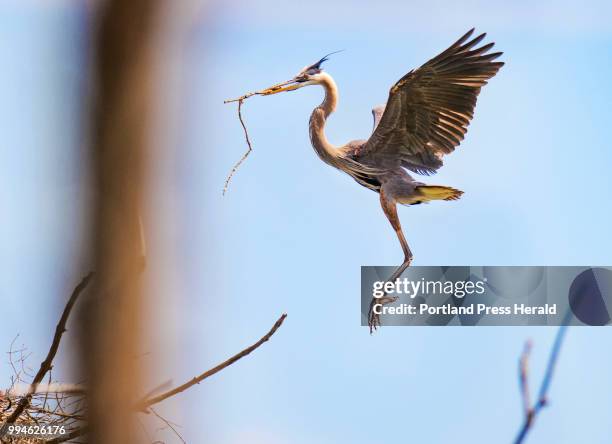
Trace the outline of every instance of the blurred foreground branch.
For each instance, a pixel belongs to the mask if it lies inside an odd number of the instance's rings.
[[[91,255],[97,275],[91,296],[84,299],[79,315],[80,332],[77,337],[80,343],[79,361],[86,384],[88,441],[94,444],[137,444],[142,442],[136,416],[130,407],[140,396],[140,386],[146,378],[141,362],[136,359],[142,338],[147,336],[149,326],[143,321],[148,299],[142,288],[143,244],[141,209],[145,207],[146,186],[152,147],[151,140],[158,103],[158,53],[161,44],[160,31],[163,1],[159,0],[105,0],[94,7],[91,27],[92,57],[91,90],[94,94],[89,114],[91,121],[89,132],[93,196],[91,210]]]

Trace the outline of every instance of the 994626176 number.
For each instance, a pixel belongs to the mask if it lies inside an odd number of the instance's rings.
[[[33,424],[29,425],[17,424],[4,424],[0,429],[0,437],[56,437],[65,435],[67,432],[65,425]]]

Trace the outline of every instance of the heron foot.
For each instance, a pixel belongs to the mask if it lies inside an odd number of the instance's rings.
[[[382,306],[395,302],[399,299],[397,296],[389,296],[385,293],[381,298],[372,298],[369,309],[368,316],[368,325],[370,329],[370,335],[381,326],[380,321],[380,313],[376,313],[374,309],[375,307],[382,308]],[[412,253],[408,250],[405,255],[404,261],[389,278],[386,282],[394,282],[410,265],[413,259]]]
[[[377,328],[381,326],[380,321],[380,310],[383,306],[394,302],[400,299],[396,296],[388,296],[384,296],[379,298],[372,298],[369,309],[368,316],[368,325],[370,329],[370,334],[377,330]]]

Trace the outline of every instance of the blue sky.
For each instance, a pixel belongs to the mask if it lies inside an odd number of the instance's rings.
[[[533,338],[533,384],[539,381],[556,329],[548,328],[386,328],[371,337],[359,323],[360,265],[398,265],[403,257],[394,234],[379,207],[378,196],[320,162],[308,144],[307,116],[322,98],[316,87],[272,97],[250,99],[243,109],[255,151],[237,173],[225,198],[220,196],[226,173],[246,148],[234,108],[222,100],[287,79],[328,52],[345,48],[325,65],[340,87],[339,111],[330,118],[327,133],[333,144],[369,136],[372,106],[385,102],[388,89],[403,74],[436,54],[472,26],[489,33],[507,64],[482,92],[468,136],[437,175],[423,180],[465,190],[462,200],[400,209],[400,216],[417,265],[609,265],[612,259],[609,231],[612,153],[607,130],[612,117],[611,5],[601,2],[533,2],[401,3],[342,2],[276,3],[263,1],[209,5],[204,15],[194,17],[176,60],[163,64],[161,121],[170,125],[155,142],[151,196],[144,226],[150,234],[149,279],[152,316],[164,316],[144,348],[157,363],[152,380],[183,380],[217,363],[262,335],[283,311],[290,315],[277,335],[254,354],[161,408],[182,425],[187,442],[279,444],[290,443],[511,442],[522,419],[515,366],[525,339]],[[3,183],[0,193],[3,222],[0,227],[0,294],[5,322],[0,332],[0,345],[6,349],[17,332],[34,353],[33,366],[43,357],[61,306],[58,300],[69,292],[84,268],[82,250],[84,221],[78,217],[87,204],[80,131],[85,57],[83,12],[72,3],[58,0],[47,4],[31,0],[0,5],[0,54],[4,68],[0,73],[2,137],[0,143]],[[612,334],[608,328],[575,328],[569,331],[550,394],[551,405],[538,419],[529,443],[606,442],[612,430],[609,420],[612,360],[608,352]],[[0,379],[8,382],[9,366],[1,365]],[[67,341],[63,356],[70,352],[72,343]]]

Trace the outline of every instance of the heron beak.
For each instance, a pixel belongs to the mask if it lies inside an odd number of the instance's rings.
[[[260,92],[261,95],[270,95],[275,94],[286,91],[290,91],[298,89],[305,85],[304,84],[294,79],[275,85],[261,91]]]

